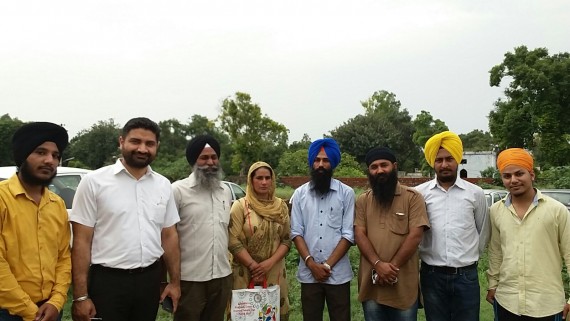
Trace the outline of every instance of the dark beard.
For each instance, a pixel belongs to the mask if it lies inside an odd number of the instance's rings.
[[[394,197],[396,188],[398,181],[398,176],[396,170],[392,170],[389,174],[379,174],[374,176],[369,173],[368,175],[369,183],[375,199],[382,207],[389,208],[392,204]]]
[[[438,182],[443,183],[454,183],[457,179],[457,171],[453,174],[448,176],[438,175],[436,173],[437,180]]]
[[[220,183],[223,173],[221,168],[217,166],[204,166],[200,167],[194,164],[193,168],[193,172],[198,183],[201,186],[207,190],[212,191],[221,184]]]
[[[33,185],[38,185],[46,187],[50,184],[57,173],[57,169],[56,172],[55,170],[52,176],[48,179],[44,179],[34,176],[31,171],[27,162],[28,161],[24,161],[19,168],[20,177],[26,184]]]
[[[154,156],[149,153],[144,154],[140,153],[135,150],[135,151],[130,152],[126,151],[122,151],[122,155],[124,160],[127,165],[133,168],[136,168],[141,169],[146,167],[152,163],[156,156],[155,154]],[[148,157],[144,160],[143,160],[136,158],[136,154],[146,155]]]
[[[330,182],[331,184],[333,169],[326,169],[320,166],[319,168],[311,170],[311,188],[316,191],[323,195],[328,193],[330,190]]]

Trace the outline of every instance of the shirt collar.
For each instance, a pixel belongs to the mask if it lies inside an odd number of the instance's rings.
[[[13,174],[8,180],[8,184],[10,192],[11,192],[13,197],[16,198],[16,196],[20,195],[24,195],[28,198],[31,199],[31,198],[26,192],[26,191],[21,183],[17,173]],[[54,201],[58,199],[54,193],[49,193],[49,189],[45,186],[42,195],[42,199],[46,197],[48,197],[50,201]]]
[[[454,186],[456,186],[461,189],[464,190],[466,189],[466,181],[465,181],[459,177],[457,177],[456,180],[453,185],[450,186],[450,188]],[[429,187],[430,185],[430,189],[439,188],[443,189],[439,183],[438,184],[437,177],[431,181]]]
[[[533,199],[532,204],[535,206],[537,206],[540,199],[544,200],[544,198],[542,194],[538,189],[534,188],[534,189],[536,192],[536,193]],[[506,207],[508,207],[512,204],[511,193],[509,192],[505,198],[503,200]]]
[[[113,173],[116,175],[124,171],[126,174],[132,177],[134,176],[128,171],[124,165],[119,157],[113,166]],[[147,164],[147,170],[143,177],[146,176],[152,175],[154,172],[149,164],[148,166]]]

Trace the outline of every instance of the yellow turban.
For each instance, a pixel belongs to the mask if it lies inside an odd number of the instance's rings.
[[[431,167],[434,167],[434,162],[440,147],[445,149],[451,154],[458,164],[460,164],[462,159],[463,153],[463,148],[462,143],[458,135],[450,131],[445,131],[431,137],[425,144],[424,152],[426,160]]]
[[[522,167],[526,169],[530,172],[533,171],[533,161],[532,157],[528,152],[523,149],[519,148],[512,148],[504,150],[500,153],[497,159],[497,167],[501,173],[507,165],[514,165]]]

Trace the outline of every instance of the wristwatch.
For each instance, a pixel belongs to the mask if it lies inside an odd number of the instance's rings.
[[[332,270],[330,265],[329,265],[326,261],[322,263],[328,270]]]

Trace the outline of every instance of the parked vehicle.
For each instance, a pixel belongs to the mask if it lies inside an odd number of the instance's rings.
[[[78,185],[82,177],[90,171],[86,169],[69,167],[58,167],[56,175],[48,187],[52,191],[59,195],[64,201],[69,213],[71,211],[73,199]],[[16,171],[16,166],[6,166],[4,167],[0,167],[0,181],[10,178]]]
[[[227,185],[230,189],[232,193],[232,205],[233,203],[233,202],[243,197],[245,197],[246,193],[245,192],[241,186],[232,182],[227,181],[223,181],[223,183]]]
[[[539,190],[544,194],[553,198],[562,203],[570,210],[570,189],[546,189],[542,190],[543,189]]]
[[[73,199],[78,185],[82,177],[91,170],[69,167],[58,167],[56,176],[48,187],[52,191],[59,195],[64,201],[69,213],[71,211]],[[227,181],[223,181],[230,189],[232,193],[232,202],[245,196],[245,191],[237,184]],[[0,181],[10,178],[16,171],[16,166],[5,166],[0,168]]]
[[[508,193],[506,190],[492,189],[484,189],[484,191],[488,207],[492,206],[491,205],[505,197]]]

